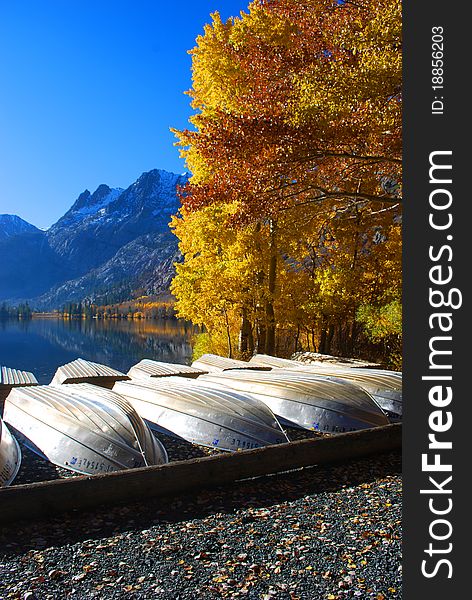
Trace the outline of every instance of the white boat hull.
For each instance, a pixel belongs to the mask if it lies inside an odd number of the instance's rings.
[[[204,385],[224,387],[248,394],[262,401],[273,411],[276,416],[298,427],[328,433],[337,433],[374,427],[388,424],[388,418],[371,396],[361,388],[347,382],[314,375],[309,373],[282,372],[278,371],[267,373],[257,373],[249,371],[226,372],[219,375],[211,374],[201,377],[197,381]]]
[[[361,387],[372,396],[383,410],[390,416],[396,419],[401,418],[402,414],[402,373],[380,369],[363,368],[361,369],[335,365],[328,363],[309,364],[287,359],[283,359],[266,355],[256,355],[249,361],[248,365],[271,366],[277,372],[286,372],[311,373],[325,377],[333,377],[352,383]]]
[[[4,487],[10,485],[18,473],[21,463],[21,453],[20,448],[16,440],[10,432],[3,420],[0,417],[0,487]]]
[[[19,388],[11,392],[5,403],[5,420],[22,435],[27,446],[56,465],[83,474],[97,474],[167,462],[166,451],[126,401],[110,391],[88,384],[72,384],[59,388],[52,386],[39,386],[35,388]]]
[[[257,448],[266,445],[287,442],[287,438],[273,413],[263,404],[251,397],[228,390],[216,390],[200,385],[198,379],[184,379],[177,377],[170,377],[165,380],[143,380],[137,379],[130,382],[116,382],[114,389],[126,398],[146,421],[157,430],[164,431],[196,444],[228,451]]]
[[[272,370],[270,366],[256,364],[211,354],[204,354],[197,360],[192,363],[192,367],[203,370],[209,373],[217,373],[229,370],[237,370],[241,369],[245,370],[268,371]]]
[[[144,378],[146,379],[150,377],[157,378],[175,376],[190,378],[195,378],[203,374],[205,374],[209,371],[199,369],[185,365],[173,363],[167,363],[148,359],[144,359],[130,368],[127,374],[130,378]]]

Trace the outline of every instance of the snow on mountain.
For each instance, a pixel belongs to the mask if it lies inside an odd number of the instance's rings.
[[[111,189],[103,183],[96,190],[93,195],[90,195],[88,201],[81,206],[72,209],[72,214],[77,218],[83,218],[91,215],[98,214],[109,204],[117,199],[119,195],[123,192],[123,188],[117,188]]]
[[[163,289],[169,285],[173,270],[173,262],[178,256],[177,239],[170,233],[169,224],[172,215],[180,208],[176,188],[185,184],[188,179],[188,174],[179,175],[155,169],[144,173],[126,189],[112,188],[102,183],[92,195],[88,189],[81,193],[72,206],[51,228],[21,253],[23,264],[38,263],[38,256],[45,257],[35,274],[36,297],[31,297],[31,286],[22,293],[23,285],[6,286],[14,293],[14,297],[3,291],[0,284],[0,300],[28,299],[42,308],[57,308],[67,301],[93,297],[121,286],[123,290],[133,286],[143,286],[150,289]],[[20,235],[15,243],[5,246],[7,257],[18,251]],[[16,275],[7,268],[2,278],[8,283],[15,279]],[[42,271],[50,273],[49,277],[42,281]]]
[[[176,193],[177,186],[185,183],[188,178],[156,169],[142,174],[137,180],[125,190],[111,189],[102,185],[92,195],[87,190],[81,194],[72,207],[47,233],[49,243],[56,252],[70,263],[71,277],[78,277],[99,266],[114,256],[119,249],[139,236],[149,233],[160,233],[167,232],[171,215],[178,211],[179,203]]]
[[[79,196],[69,211],[55,224],[51,227],[50,232],[52,233],[58,229],[67,226],[74,225],[90,217],[94,217],[103,213],[106,206],[115,201],[124,190],[121,188],[110,188],[102,183],[92,195],[87,189]]]
[[[26,233],[31,233],[40,231],[36,227],[26,221],[15,215],[5,214],[0,214],[0,240],[4,240],[8,238]]]

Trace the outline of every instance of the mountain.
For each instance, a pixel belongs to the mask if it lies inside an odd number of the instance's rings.
[[[9,238],[26,233],[40,232],[36,227],[15,215],[4,214],[0,214],[0,241],[3,241]]]
[[[48,231],[43,232],[35,228],[0,239],[0,254],[6,258],[3,269],[0,273],[0,301],[5,300],[11,303],[27,300],[34,306],[43,309],[59,308],[66,302],[88,299],[97,302],[106,294],[114,293],[126,300],[132,289],[143,288],[148,294],[167,290],[173,274],[173,264],[179,257],[176,238],[169,231],[169,220],[180,208],[175,188],[186,183],[188,176],[175,174],[156,169],[145,173],[126,189],[114,188],[102,184],[92,193],[88,190],[83,191],[67,212]]]
[[[60,281],[67,277],[67,270],[66,266],[49,246],[46,233],[38,230],[37,232],[28,232],[9,237],[0,241],[0,255],[2,259],[2,267],[0,271],[0,301],[6,301],[11,304],[15,304],[25,300],[29,300],[44,292]]]
[[[98,303],[102,302],[104,297],[112,293],[120,300],[129,299],[132,291],[138,289],[144,289],[147,294],[157,294],[168,290],[174,273],[174,263],[180,259],[175,236],[168,232],[161,234],[157,233],[140,236],[119,249],[113,257],[101,265],[81,276],[52,287],[48,292],[36,299],[34,304],[40,308],[59,307],[70,301],[78,301],[88,300]]]

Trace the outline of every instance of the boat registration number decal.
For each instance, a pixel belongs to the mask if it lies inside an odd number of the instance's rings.
[[[251,449],[259,447],[259,445],[258,444],[243,440],[242,442],[240,439],[233,438],[232,441],[232,445],[234,445],[238,447],[239,448]]]
[[[65,461],[65,466],[72,466],[78,469],[85,469],[89,471],[97,471],[106,472],[115,471],[116,469],[111,466],[111,465],[96,461],[92,461],[86,458],[80,458],[73,456],[69,461]]]

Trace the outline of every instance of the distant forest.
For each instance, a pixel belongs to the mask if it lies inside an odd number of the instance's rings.
[[[68,302],[61,309],[46,313],[37,311],[31,308],[28,303],[22,303],[17,306],[11,306],[3,302],[0,306],[0,321],[9,319],[20,320],[30,319],[34,316],[55,316],[66,319],[89,319],[93,318],[102,319],[163,319],[176,318],[173,300],[168,298],[164,299],[144,296],[136,299],[110,305],[96,305],[89,301],[77,302]]]
[[[29,303],[22,303],[17,307],[9,306],[5,302],[0,305],[0,320],[15,319],[21,320],[28,319],[32,318],[32,310],[28,304]]]
[[[171,301],[159,301],[153,300],[147,297],[143,297],[135,300],[109,305],[96,305],[88,302],[70,303],[65,304],[60,312],[62,317],[68,319],[76,318],[133,319],[152,319],[175,318],[174,303]]]

